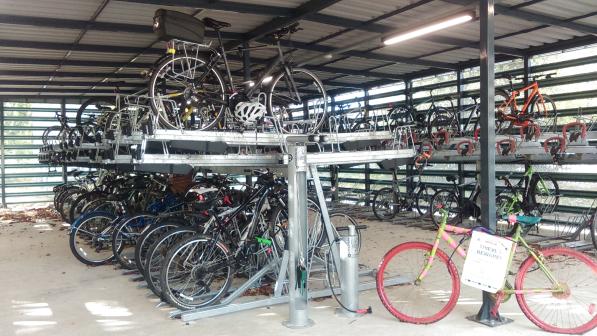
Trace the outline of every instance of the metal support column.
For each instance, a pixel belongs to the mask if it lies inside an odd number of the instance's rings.
[[[63,183],[67,183],[68,179],[67,174],[67,165],[65,161],[62,166],[62,177]],[[64,117],[66,117],[66,102],[65,98],[62,98],[61,101],[61,115]]]
[[[495,77],[494,62],[495,58],[494,47],[494,0],[480,0],[480,16],[480,94],[481,112],[480,117],[481,137],[480,141],[481,149],[480,165],[481,193],[481,221],[483,226],[495,232],[496,224],[495,183],[495,128],[494,83]],[[492,299],[491,294],[483,291],[483,304],[477,315],[468,318],[489,326],[495,326],[505,323],[505,319],[502,319],[498,312],[492,313],[492,308],[495,303]]]
[[[466,131],[461,129],[462,125],[461,124],[461,119],[462,117],[460,112],[462,109],[462,91],[463,93],[462,86],[463,86],[462,79],[462,69],[459,68],[456,72],[457,77],[456,82],[457,80],[457,114],[456,114],[458,125],[458,130],[459,128],[462,132]]]
[[[246,82],[251,80],[251,64],[249,44],[248,42],[244,42],[242,46],[243,74],[243,81]],[[251,174],[247,174],[246,176],[245,174],[245,182],[248,186],[252,186],[253,178]]]
[[[1,182],[0,180],[1,188],[1,202],[2,208],[7,208],[6,199],[6,192],[5,181],[6,183],[5,174],[5,141],[4,106],[4,102],[0,100],[0,166]]]
[[[308,292],[307,281],[309,269],[308,252],[307,225],[307,163],[306,136],[293,136],[288,138],[288,194],[289,226],[288,230],[289,252],[289,263],[288,267],[289,279],[289,320],[282,323],[288,328],[304,328],[313,325],[313,321],[308,318]]]
[[[365,165],[365,172],[364,176],[365,180],[365,192],[366,196],[365,201],[365,206],[369,207],[371,204],[371,187],[370,168],[370,164],[368,163],[366,164]],[[369,117],[369,91],[368,89],[364,89],[364,100],[363,98],[365,113],[364,115],[366,119],[367,118]]]
[[[406,105],[412,107],[413,103],[412,90],[412,81],[410,80],[405,80],[405,99]]]

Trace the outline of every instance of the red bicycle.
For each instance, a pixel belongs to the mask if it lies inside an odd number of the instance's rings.
[[[509,74],[502,76],[509,81],[510,88],[509,92],[502,89],[497,89],[495,93],[496,119],[496,134],[511,134],[512,128],[516,126],[521,128],[520,131],[521,135],[531,138],[539,136],[540,129],[536,124],[534,119],[539,118],[556,118],[556,106],[553,100],[549,96],[541,94],[537,80],[540,78],[550,79],[554,73],[532,76],[532,83],[522,88],[515,90],[513,86],[513,79],[521,80],[521,77],[513,77]],[[522,101],[518,97],[526,91],[530,91],[521,106]]]

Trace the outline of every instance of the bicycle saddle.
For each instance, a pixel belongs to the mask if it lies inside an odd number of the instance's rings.
[[[203,22],[206,26],[216,30],[223,28],[231,27],[231,24],[226,22],[216,20],[212,18],[206,17],[204,19],[203,17]]]
[[[447,177],[446,175],[446,180],[449,182],[453,182],[457,181],[457,176],[455,175],[448,175]]]
[[[521,225],[526,227],[531,226],[538,224],[541,220],[542,219],[541,217],[533,216],[516,216],[516,221],[521,224]]]
[[[281,37],[285,35],[294,33],[302,29],[300,28],[299,27],[299,23],[297,22],[295,23],[290,25],[286,27],[280,29],[271,34],[277,37]]]

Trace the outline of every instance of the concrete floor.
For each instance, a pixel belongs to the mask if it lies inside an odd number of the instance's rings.
[[[86,267],[72,256],[67,243],[67,233],[62,223],[33,223],[0,224],[0,282],[2,289],[0,300],[0,335],[246,335],[418,335],[499,335],[536,335],[545,334],[527,320],[512,299],[501,307],[501,315],[515,319],[513,323],[495,328],[490,328],[468,321],[464,317],[476,313],[480,306],[480,291],[463,286],[459,304],[447,318],[433,325],[422,326],[400,323],[391,316],[380,303],[375,291],[363,292],[360,297],[363,307],[372,306],[373,314],[354,319],[338,317],[333,313],[337,305],[331,298],[310,303],[310,314],[316,326],[300,330],[290,330],[280,324],[288,317],[288,305],[281,305],[187,323],[168,319],[168,308],[155,308],[157,301],[147,290],[140,288],[112,266]],[[384,253],[393,245],[408,240],[431,240],[434,232],[389,223],[369,222],[370,227],[365,233],[361,262],[375,267]]]

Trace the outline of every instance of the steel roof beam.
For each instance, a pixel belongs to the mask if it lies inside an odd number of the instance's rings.
[[[588,34],[597,35],[597,27],[589,25],[573,22],[566,21],[565,19],[561,19],[554,17],[523,10],[515,9],[511,9],[502,5],[496,4],[495,9],[496,13],[525,20],[532,21],[565,28]]]
[[[146,54],[156,54],[160,55],[165,53],[164,49],[156,48],[145,48],[121,46],[94,45],[88,44],[79,44],[74,46],[70,43],[51,42],[31,41],[12,40],[0,39],[0,47],[11,47],[50,50],[63,50],[71,48],[71,46],[73,51],[104,52],[109,53],[121,53],[132,54],[142,52]]]
[[[84,93],[105,94],[115,94],[114,90],[106,89],[95,90],[85,89],[76,89],[54,88],[44,88],[46,89],[38,88],[0,88],[0,97],[2,97],[1,94],[5,92],[8,93],[21,93],[19,92],[27,93],[40,92],[59,93],[63,93],[67,94],[72,93],[79,93],[86,94]],[[122,91],[119,93],[130,94],[135,93],[133,91]]]
[[[111,22],[102,22],[96,21],[92,22],[83,20],[64,19],[14,15],[8,15],[0,14],[0,24],[8,24],[23,25],[46,28],[69,29],[81,30],[84,29],[101,31],[134,33],[147,34],[153,34],[152,28],[150,22],[146,25]],[[244,37],[244,33],[225,32],[221,32],[224,39],[238,39]],[[205,31],[206,36],[212,38],[216,37],[215,31]]]
[[[400,76],[369,71],[363,71],[324,66],[318,66],[307,66],[309,70],[319,71],[337,74],[343,74],[353,76],[362,76],[378,78],[396,79],[401,80]],[[150,68],[154,63],[137,63],[117,62],[102,61],[74,60],[66,60],[61,64],[72,66],[107,67],[112,67],[119,68],[124,66],[138,68]],[[11,47],[34,48],[49,50],[61,50],[72,45],[66,43],[59,43],[51,42],[41,43],[33,41],[24,41],[0,40],[0,47]],[[128,53],[143,52],[146,48],[91,45],[84,45],[78,45],[75,49],[82,51],[101,52],[119,52]],[[0,57],[0,63],[19,64],[60,65],[60,60],[45,60],[26,58],[4,57]],[[164,50],[156,48],[147,49],[147,54],[151,54],[160,55],[164,54]],[[252,58],[252,62],[259,64],[267,64],[267,59]],[[232,55],[228,55],[229,60],[240,61],[239,57]]]
[[[239,46],[244,42],[250,42],[262,37],[284,27],[291,25],[311,14],[316,13],[339,2],[341,0],[309,0],[307,2],[292,10],[288,16],[279,16],[261,25],[247,33],[245,35],[242,39],[229,42],[225,44],[226,51]]]
[[[223,1],[215,2],[211,0],[116,0],[122,2],[129,2],[165,6],[171,6],[208,9],[250,14],[280,16],[287,16],[292,15],[293,9],[284,7],[252,4],[230,1]]]
[[[126,87],[143,88],[148,87],[146,83],[117,82],[110,82],[92,83],[84,81],[50,81],[28,80],[0,80],[0,85],[4,85],[39,86],[47,85],[52,86],[81,86],[90,87],[93,85],[101,87]]]

